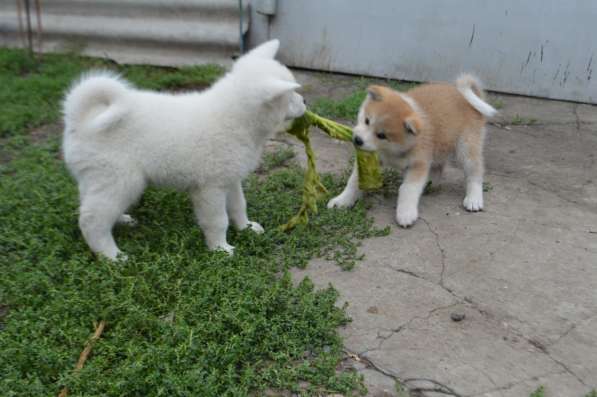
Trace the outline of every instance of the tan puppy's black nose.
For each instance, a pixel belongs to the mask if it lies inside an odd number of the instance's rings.
[[[354,145],[358,146],[362,146],[363,144],[363,140],[358,136],[354,136],[353,141]]]

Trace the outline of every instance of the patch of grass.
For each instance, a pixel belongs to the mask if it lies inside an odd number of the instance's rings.
[[[244,395],[267,388],[287,389],[298,392],[299,381],[308,381],[310,389],[301,391],[308,395],[326,391],[349,394],[362,389],[360,377],[353,373],[336,373],[335,368],[342,355],[342,343],[335,329],[349,320],[343,311],[334,305],[338,295],[331,287],[317,293],[308,279],[295,288],[286,269],[305,265],[310,258],[321,255],[349,268],[355,264],[358,240],[383,233],[374,229],[361,204],[351,211],[328,211],[324,205],[308,226],[299,226],[291,234],[282,233],[276,228],[294,214],[300,203],[303,171],[297,168],[281,169],[262,181],[253,175],[245,184],[250,216],[266,227],[265,235],[230,231],[229,240],[237,249],[234,257],[208,252],[195,222],[187,195],[168,190],[149,190],[131,214],[140,222],[136,227],[117,226],[115,237],[130,259],[122,265],[95,259],[82,239],[77,224],[77,189],[57,157],[58,139],[52,139],[44,145],[25,148],[20,156],[4,167],[0,179],[0,265],[4,271],[0,283],[0,302],[9,307],[0,336],[0,396],[54,395],[66,384],[74,395],[196,395],[207,396]],[[71,370],[93,328],[93,322],[105,318],[108,327],[79,376],[73,376]],[[337,194],[343,183],[326,175],[323,182]]]
[[[513,125],[524,125],[528,126],[536,124],[538,121],[537,119],[529,117],[524,117],[517,114],[511,119],[510,124]]]
[[[326,98],[317,98],[310,107],[313,112],[321,116],[328,118],[333,118],[347,120],[356,120],[359,108],[366,96],[366,91],[363,89],[359,89],[344,98],[337,100]]]
[[[108,69],[118,72],[141,88],[179,90],[177,89],[205,87],[223,73],[223,68],[216,66],[187,67],[179,69],[144,66],[121,66],[107,60],[77,56],[73,54],[45,54],[41,63],[30,57],[26,51],[15,49],[0,49],[0,100],[2,107],[0,114],[0,137],[11,137],[26,134],[31,128],[57,121],[60,116],[60,103],[65,91],[76,78],[89,69]]]
[[[539,386],[529,397],[545,397],[545,390],[543,386]]]
[[[324,117],[355,121],[361,104],[367,95],[366,90],[367,86],[375,82],[373,79],[361,78],[355,81],[355,91],[343,98],[336,100],[328,98],[320,98],[316,99],[310,108],[314,112]],[[382,83],[398,91],[405,91],[417,85],[417,83],[409,83],[390,80]]]
[[[168,189],[149,189],[131,213],[139,221],[136,227],[116,226],[115,238],[130,260],[117,264],[95,258],[82,239],[77,222],[78,192],[59,157],[59,137],[53,135],[35,144],[27,138],[30,128],[56,119],[62,91],[81,70],[91,65],[105,66],[106,61],[47,54],[39,66],[14,50],[0,50],[2,81],[24,90],[17,94],[0,84],[2,98],[10,103],[11,113],[0,118],[1,130],[13,137],[5,141],[12,160],[0,166],[0,374],[0,396],[55,395],[66,385],[72,396],[112,396],[131,395],[154,396],[237,396],[260,395],[266,390],[287,390],[304,395],[339,393],[346,395],[364,394],[361,377],[354,372],[338,372],[336,368],[343,355],[337,328],[349,321],[343,309],[336,307],[337,293],[332,287],[317,291],[308,279],[294,286],[287,269],[304,266],[311,257],[323,256],[348,269],[357,262],[357,247],[362,239],[388,232],[375,229],[362,204],[349,211],[328,211],[321,201],[320,212],[305,225],[285,234],[277,229],[297,211],[301,201],[303,171],[295,167],[278,169],[266,176],[253,175],[245,182],[249,216],[265,226],[266,234],[229,231],[229,242],[237,247],[233,257],[207,251],[200,229],[196,225],[188,196]],[[176,88],[201,81],[203,73],[144,67],[117,67],[142,87]],[[71,370],[98,320],[106,320],[107,326],[84,367],[76,376]],[[286,150],[267,158],[268,166],[275,168],[291,158]],[[345,184],[337,178],[322,177],[331,194],[337,194]],[[33,106],[42,106],[43,114],[26,113]],[[218,73],[208,72],[206,81]]]
[[[419,85],[419,83],[413,82],[406,82],[394,80],[389,80],[384,84],[398,91],[404,92],[409,90]]]
[[[502,99],[501,98],[497,98],[491,101],[490,100],[490,104],[496,109],[499,110],[503,108],[504,107],[504,103]]]
[[[262,159],[260,168],[259,172],[265,172],[270,171],[276,168],[286,165],[290,159],[294,158],[295,154],[292,148],[288,146],[283,146],[272,152],[268,152],[264,154]]]
[[[585,397],[597,397],[597,390],[593,389],[592,391],[588,393]]]
[[[402,385],[402,384],[400,381],[396,380],[395,383],[395,389],[397,396],[398,397],[410,397],[410,392],[409,392],[407,387]]]

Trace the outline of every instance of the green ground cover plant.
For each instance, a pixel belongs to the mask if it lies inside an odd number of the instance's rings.
[[[305,266],[310,258],[322,256],[349,270],[356,263],[359,240],[388,232],[376,229],[361,203],[352,211],[329,211],[323,207],[307,226],[299,225],[289,234],[277,229],[293,215],[300,204],[303,171],[294,165],[279,167],[291,161],[287,150],[269,156],[259,173],[251,176],[245,183],[250,216],[266,228],[265,235],[231,231],[229,241],[237,247],[234,257],[207,251],[193,216],[188,195],[165,189],[149,189],[131,213],[138,221],[135,227],[116,226],[115,237],[130,260],[121,264],[94,258],[82,238],[77,225],[77,191],[60,158],[60,127],[55,125],[43,139],[32,139],[31,130],[58,121],[63,90],[85,69],[101,66],[116,70],[140,86],[156,89],[185,89],[205,86],[223,72],[217,67],[174,69],[116,65],[107,61],[69,55],[45,55],[41,63],[30,59],[23,51],[1,49],[0,54],[0,96],[5,110],[0,115],[1,155],[0,178],[0,396],[35,396],[56,395],[66,385],[71,396],[241,396],[288,390],[303,395],[342,393],[348,395],[365,393],[361,379],[356,373],[336,371],[344,352],[337,328],[349,321],[344,310],[337,306],[338,293],[331,287],[316,291],[311,281],[293,282],[288,269]],[[106,320],[106,327],[82,370],[76,375],[72,369],[98,321]],[[327,175],[323,179],[333,195],[341,190],[344,181]]]
[[[367,78],[362,78],[356,82],[354,91],[348,95],[340,99],[324,98],[317,98],[311,107],[312,111],[323,117],[329,118],[333,118],[350,121],[351,123],[355,123],[360,106],[367,94],[366,87],[371,84],[381,84],[378,82]],[[398,91],[406,91],[416,86],[418,83],[404,82],[389,80],[381,83]]]

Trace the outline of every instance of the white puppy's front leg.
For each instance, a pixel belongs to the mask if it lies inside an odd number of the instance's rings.
[[[207,246],[211,250],[222,250],[232,255],[235,248],[227,243],[226,234],[228,226],[228,216],[226,210],[226,198],[227,194],[226,190],[218,187],[206,187],[199,190],[192,192],[192,199],[199,226],[200,226],[204,234]]]
[[[362,192],[359,188],[357,160],[356,162],[356,158],[353,169],[346,186],[342,193],[329,201],[327,205],[328,208],[343,208],[350,207],[354,205],[356,201],[362,197]]]
[[[255,232],[259,234],[263,233],[264,229],[259,223],[251,221],[248,219],[246,211],[246,202],[240,181],[239,181],[233,185],[228,192],[227,199],[227,213],[232,223],[237,230],[243,230],[249,227]]]
[[[418,217],[418,203],[428,178],[429,170],[429,164],[424,161],[416,161],[407,169],[403,184],[400,186],[397,207],[396,218],[398,224],[403,227],[411,226],[415,222]]]

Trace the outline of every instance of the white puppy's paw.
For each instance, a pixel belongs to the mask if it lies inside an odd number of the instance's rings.
[[[327,205],[327,208],[347,208],[351,207],[355,204],[356,200],[349,197],[347,196],[349,195],[340,194],[334,198],[329,201]]]
[[[231,256],[234,254],[234,250],[235,248],[227,243],[222,243],[214,248],[213,250],[217,251],[221,251],[226,253]]]
[[[124,214],[120,216],[117,222],[120,224],[122,224],[130,226],[135,226],[137,225],[137,221],[131,216],[127,214]]]
[[[465,198],[463,202],[463,205],[466,210],[471,212],[475,212],[482,211],[483,209],[483,198],[482,194],[470,194],[465,197]]]
[[[124,262],[128,261],[128,255],[124,254],[125,253],[120,252],[117,257],[116,260],[118,262]]]
[[[103,258],[107,259],[112,262],[117,263],[122,263],[127,261],[128,260],[128,256],[122,252],[120,251],[115,251],[117,252],[107,253],[99,253],[100,257]]]
[[[255,233],[260,234],[264,233],[264,229],[259,223],[251,221],[250,220],[247,226],[247,227],[253,230]]]
[[[402,227],[406,228],[414,224],[418,217],[418,211],[416,207],[412,207],[410,208],[398,208],[396,215],[396,220],[398,224]]]

